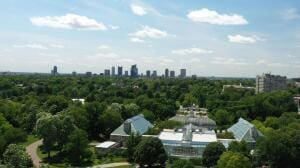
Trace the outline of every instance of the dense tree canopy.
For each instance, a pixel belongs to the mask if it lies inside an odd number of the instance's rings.
[[[154,138],[150,137],[152,138],[147,138],[142,140],[138,145],[134,154],[134,159],[137,164],[142,165],[146,165],[150,166],[155,165],[164,165],[166,160],[167,160],[167,156],[161,142],[158,138]]]
[[[225,150],[225,149],[224,145],[218,142],[212,142],[207,145],[203,153],[203,164],[208,167],[209,167],[213,166],[217,164],[217,162],[222,154]]]
[[[7,146],[12,143],[20,143],[26,140],[26,135],[35,134],[44,139],[44,148],[49,154],[55,148],[63,155],[66,145],[70,143],[70,135],[75,134],[74,130],[82,130],[77,134],[84,135],[90,141],[95,139],[100,141],[107,140],[111,132],[127,119],[137,114],[144,114],[145,118],[152,122],[156,127],[147,133],[158,134],[163,128],[175,128],[183,125],[167,120],[174,116],[180,105],[187,106],[193,104],[208,108],[209,116],[217,122],[219,129],[226,129],[242,117],[253,123],[266,137],[258,144],[255,157],[258,165],[266,164],[273,165],[278,165],[280,161],[285,163],[290,162],[295,162],[294,157],[300,155],[296,152],[297,142],[290,140],[286,142],[286,138],[295,139],[299,136],[298,128],[299,116],[295,112],[297,108],[293,101],[293,96],[300,93],[300,89],[291,86],[286,90],[260,94],[255,95],[254,90],[230,88],[223,90],[223,85],[238,84],[249,86],[254,86],[256,82],[252,79],[228,79],[218,80],[202,78],[170,79],[164,79],[160,78],[152,79],[111,78],[75,76],[20,75],[16,76],[1,76],[0,83],[0,160]],[[271,148],[277,138],[281,144],[276,147],[286,148],[282,151],[293,160],[287,160],[283,155],[274,157],[268,154],[282,149]],[[231,147],[230,151],[237,152],[247,156],[245,147],[236,144]],[[85,99],[84,103],[71,101],[79,98]],[[282,134],[281,138],[275,134]]]

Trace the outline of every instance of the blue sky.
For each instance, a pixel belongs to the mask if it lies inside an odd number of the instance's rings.
[[[300,2],[296,0],[253,0],[249,1],[243,0],[191,0],[187,1],[177,0],[131,0],[43,0],[35,1],[13,0],[2,0],[0,4],[0,57],[0,71],[49,72],[53,65],[57,65],[60,72],[68,73],[73,71],[82,72],[91,71],[95,73],[99,73],[112,66],[122,65],[127,69],[133,64],[138,64],[139,71],[156,70],[161,74],[166,67],[178,73],[180,68],[186,68],[189,75],[194,74],[201,76],[222,76],[253,77],[264,72],[270,72],[291,77],[299,77],[300,67]]]

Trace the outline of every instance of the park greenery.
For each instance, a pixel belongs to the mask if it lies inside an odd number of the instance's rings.
[[[78,166],[90,165],[94,163],[94,152],[88,145],[92,140],[103,141],[109,139],[109,134],[128,118],[141,113],[156,126],[150,130],[148,134],[158,134],[163,128],[174,128],[181,127],[180,123],[167,120],[174,116],[180,105],[188,106],[195,104],[208,109],[210,117],[216,121],[218,130],[225,130],[233,124],[241,117],[250,121],[265,135],[258,143],[252,155],[244,142],[231,144],[227,150],[219,144],[208,145],[200,164],[207,166],[230,167],[230,165],[257,166],[268,165],[274,167],[292,167],[299,164],[300,152],[300,116],[296,113],[297,108],[293,100],[293,96],[300,93],[300,89],[290,85],[287,90],[259,94],[255,94],[253,90],[229,88],[222,92],[223,85],[240,83],[246,86],[255,86],[255,79],[194,79],[188,78],[164,79],[160,78],[154,79],[112,78],[98,77],[70,76],[21,75],[19,76],[1,76],[0,81],[0,164],[9,165],[14,163],[11,159],[19,159],[21,164],[29,164],[24,147],[19,147],[20,144],[25,144],[28,136],[35,135],[43,140],[43,145],[40,150],[46,154],[45,162],[51,163],[56,162],[63,163],[67,165]],[[164,165],[167,157],[159,140],[154,138],[141,138],[138,134],[133,136],[127,143],[129,149],[121,156],[128,159],[128,161],[143,165]],[[177,165],[195,165],[190,161],[177,160],[173,166]],[[225,132],[217,136],[226,138],[233,136]],[[85,103],[71,100],[79,98],[85,99]],[[8,155],[12,155],[8,160]]]

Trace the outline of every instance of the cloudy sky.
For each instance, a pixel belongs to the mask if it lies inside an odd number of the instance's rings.
[[[57,65],[59,72],[69,73],[73,71],[82,72],[91,71],[95,73],[99,73],[112,66],[122,65],[127,68],[136,63],[141,73],[147,70],[157,70],[161,74],[166,67],[178,73],[180,68],[186,68],[188,75],[195,74],[202,76],[224,76],[253,77],[264,72],[268,72],[295,77],[300,77],[300,0],[253,0],[249,1],[241,0],[191,0],[187,1],[179,0],[74,0],[40,0],[36,1],[22,0],[0,0],[0,71],[49,72],[53,65]]]

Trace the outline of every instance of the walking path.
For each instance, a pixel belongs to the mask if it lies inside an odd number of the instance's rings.
[[[33,164],[35,168],[39,168],[41,165],[41,161],[42,161],[37,154],[37,150],[40,145],[42,145],[42,140],[40,140],[33,142],[33,143],[26,147],[26,151],[29,155],[31,158],[33,162]]]
[[[94,166],[91,168],[112,168],[120,166],[129,166],[131,165],[127,162],[120,162],[116,163],[112,163],[100,165]]]

